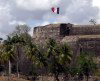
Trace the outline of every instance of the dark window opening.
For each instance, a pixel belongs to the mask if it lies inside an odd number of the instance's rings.
[[[66,29],[66,35],[69,35],[70,32],[70,28],[68,26]]]
[[[61,24],[60,27],[60,35],[65,36],[67,35],[68,36],[70,32],[70,27],[67,27],[67,24]]]

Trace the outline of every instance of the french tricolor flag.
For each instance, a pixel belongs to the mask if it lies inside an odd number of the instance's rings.
[[[55,13],[59,14],[60,8],[58,7],[56,8],[52,7],[51,10],[54,14]]]

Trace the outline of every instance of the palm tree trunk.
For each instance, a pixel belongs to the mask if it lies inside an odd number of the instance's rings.
[[[9,59],[9,75],[11,75],[11,63]]]
[[[8,81],[10,81],[11,69],[11,63],[9,59],[9,70],[8,77]]]
[[[42,81],[43,81],[43,74],[42,76]]]
[[[88,81],[88,75],[87,77],[87,81]]]
[[[16,46],[17,50],[17,81],[19,81],[19,51],[18,46]]]
[[[19,65],[17,60],[17,81],[18,81],[19,77]]]

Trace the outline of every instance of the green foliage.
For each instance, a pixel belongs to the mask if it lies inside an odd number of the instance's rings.
[[[89,54],[85,52],[84,52],[82,53],[81,53],[78,59],[78,63],[77,61],[79,67],[79,71],[80,69],[79,74],[82,74],[82,77],[84,74],[87,78],[88,81],[88,77],[91,75],[94,75],[97,69],[96,64],[93,59],[92,55]]]
[[[71,61],[72,55],[72,53],[67,44],[57,44],[56,41],[50,38],[48,41],[46,46],[45,47],[45,48],[40,47],[42,48],[40,48],[35,44],[31,42],[25,46],[26,53],[28,58],[33,62],[34,66],[38,67],[36,68],[41,68],[43,70],[42,68],[45,68],[46,69],[46,73],[53,73],[51,74],[55,75],[56,79],[58,79],[58,75],[61,73],[67,73],[68,71],[67,67],[68,68]]]
[[[48,69],[49,73],[53,73],[51,74],[55,75],[56,80],[58,81],[58,75],[64,73],[64,74],[68,73],[68,68],[71,61],[72,55],[72,53],[70,49],[67,44],[57,44],[55,40],[50,38],[47,43],[46,50],[45,54],[47,61],[46,61],[48,65]]]
[[[94,61],[92,56],[86,53],[82,54],[81,54],[79,59],[79,63],[80,69],[81,67],[83,71],[86,69],[88,69],[89,73],[94,73],[96,69],[96,63]]]
[[[6,60],[11,59],[15,59],[15,56],[17,56],[18,48],[22,48],[25,44],[31,41],[31,37],[28,33],[30,29],[27,25],[18,25],[15,30],[10,37],[9,35],[5,41],[4,39],[3,46],[4,46],[3,49],[3,54],[2,54],[5,59],[6,57]],[[23,46],[22,47],[22,45],[23,45]]]
[[[36,45],[31,42],[31,44],[30,42],[27,46],[26,44],[25,51],[26,53],[28,58],[32,61],[34,65],[42,67],[42,66],[46,66],[47,64],[46,65],[45,60],[42,53],[40,51]]]
[[[3,50],[1,51],[3,51],[1,56],[4,61],[5,61],[12,60],[10,61],[14,60],[15,54],[14,56],[14,51],[15,49],[13,45],[12,46],[12,41],[10,37],[8,37],[7,40],[4,41],[3,46]]]
[[[63,44],[58,47],[60,47],[60,51],[59,60],[60,64],[66,65],[70,64],[72,57],[72,53],[68,45],[67,44]]]

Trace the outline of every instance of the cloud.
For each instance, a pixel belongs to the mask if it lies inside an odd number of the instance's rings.
[[[60,13],[62,14],[57,18],[59,22],[67,22],[81,24],[88,24],[90,19],[93,18],[98,19],[98,17],[99,11],[97,7],[93,7],[92,2],[92,0],[75,0],[77,1],[72,1],[70,5],[65,8],[65,13],[64,14]]]
[[[12,20],[12,15],[10,14],[10,10],[9,5],[1,6],[0,4],[0,37],[6,37],[3,35],[6,35],[11,31],[9,30],[14,28],[11,28],[9,24],[10,20]]]
[[[100,16],[99,18],[99,8],[95,6],[93,6],[92,2],[93,4],[92,0],[62,0],[59,6],[60,8],[60,14],[58,15],[53,14],[49,13],[43,16],[44,20],[48,19],[46,20],[52,20],[54,23],[54,21],[59,22],[63,22],[68,23],[69,21],[69,23],[84,24],[89,24],[89,20],[92,19],[94,19],[99,20]]]
[[[48,10],[51,6],[52,5],[57,5],[59,2],[59,0],[52,0],[54,1],[50,0],[42,0],[42,2],[39,0],[15,0],[16,5],[20,8],[31,11],[36,10]]]
[[[18,21],[14,20],[10,22],[9,21],[9,25],[21,25],[26,24],[26,23],[22,21]]]
[[[15,27],[15,25],[20,24],[24,24],[24,23],[28,24],[28,25],[33,27],[39,25],[45,25],[50,23],[59,22],[73,23],[80,24],[88,24],[88,21],[92,18],[98,20],[100,20],[100,16],[98,16],[99,12],[99,8],[95,6],[92,3],[94,2],[91,0],[41,0],[43,1],[39,0],[0,0],[0,37],[3,37],[13,31]],[[54,13],[52,13],[50,9],[52,9],[50,8],[54,6],[55,7],[60,7],[60,14],[58,15]],[[32,33],[32,30],[31,31]]]

